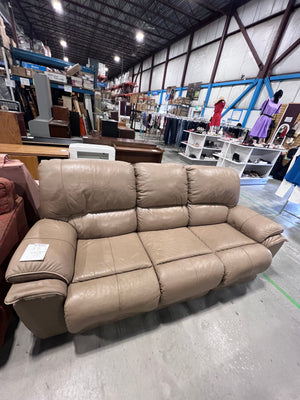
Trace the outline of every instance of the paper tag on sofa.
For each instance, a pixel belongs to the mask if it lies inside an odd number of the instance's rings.
[[[30,244],[28,245],[20,259],[20,261],[43,261],[45,257],[47,251],[49,247],[49,244],[42,244],[36,243],[34,244]]]

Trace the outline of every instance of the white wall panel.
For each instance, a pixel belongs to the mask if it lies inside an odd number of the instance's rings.
[[[170,61],[169,61],[166,75],[165,88],[169,86],[175,86],[179,87],[181,84],[182,75],[184,66],[185,59],[185,55]]]
[[[153,68],[152,80],[151,85],[151,90],[160,90],[162,87],[163,74],[164,72],[165,64],[163,64],[159,66]]]
[[[248,25],[252,23],[260,20],[278,12],[285,9],[288,3],[288,0],[253,0],[242,6],[237,9],[237,11],[244,25]]]
[[[141,88],[139,87],[140,81],[140,75],[139,73],[135,79],[135,81],[137,85],[135,88],[138,88],[137,92],[141,91]]]
[[[288,81],[272,81],[271,84],[274,93],[280,89],[283,90],[283,96],[280,101],[284,104],[291,103],[296,103],[300,102],[300,80],[292,80]]]
[[[181,54],[187,52],[189,39],[189,36],[188,36],[171,45],[169,55],[169,59]]]
[[[280,16],[260,24],[248,29],[247,31],[252,42],[259,56],[263,63],[266,61],[268,55],[272,45],[280,23],[282,17]]]
[[[251,89],[243,98],[235,107],[235,108],[239,108],[248,109],[252,96],[253,96],[255,87]]]
[[[300,9],[296,9],[290,18],[284,34],[278,48],[278,50],[275,57],[276,58],[284,52],[300,35]],[[299,72],[299,67],[298,70]]]
[[[202,28],[195,32],[192,45],[192,49],[205,44],[213,40],[221,37],[222,35],[223,30],[226,18],[227,17],[222,17],[203,28]]]
[[[167,49],[164,49],[155,54],[154,61],[154,65],[156,65],[160,63],[165,61],[166,59]]]
[[[300,70],[300,50],[299,45],[295,50],[282,60],[279,64],[274,67],[272,71],[272,75],[277,75],[291,73],[298,73]]]
[[[198,82],[200,81],[204,83],[209,82],[214,63],[219,46],[219,42],[215,42],[198,50],[193,51],[190,56],[186,75],[185,82],[185,87],[190,83]]]
[[[147,91],[148,91],[149,85],[150,74],[150,70],[149,70],[147,71],[146,71],[142,73],[141,86],[141,90],[142,92]]]
[[[151,67],[151,65],[152,57],[149,57],[149,58],[143,61],[143,71]]]
[[[134,74],[137,74],[139,72],[140,64],[138,64],[134,66]]]
[[[249,78],[255,77],[258,73],[258,69],[257,65],[247,44],[243,37],[242,33],[238,33],[232,36],[231,36],[226,39],[220,60],[219,66],[217,70],[215,81],[220,82],[230,80],[236,80],[240,79],[242,74]]]
[[[230,23],[228,29],[228,33],[230,33],[236,30],[239,30],[239,27],[237,23],[235,18],[233,16],[230,21]]]

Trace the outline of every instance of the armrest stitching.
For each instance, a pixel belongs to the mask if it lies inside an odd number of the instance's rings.
[[[34,237],[29,237],[31,238],[27,237],[29,238],[24,238],[23,241],[28,240],[45,240],[45,241],[49,239],[49,240],[62,241],[68,244],[76,251],[76,250],[75,246],[71,243],[64,239],[50,238]]]
[[[58,273],[49,271],[31,271],[31,272],[13,273],[15,274],[7,275],[6,280],[10,283],[25,283],[28,281],[20,282],[9,282],[9,280],[13,277],[20,277],[29,275],[40,274],[45,274],[54,275],[59,277],[62,278],[65,283],[69,285],[70,281],[66,279],[66,277]],[[42,279],[44,279],[43,277]],[[38,280],[40,280],[39,278]]]
[[[30,300],[35,299],[39,299],[47,297],[57,296],[58,295],[66,298],[66,295],[61,293],[57,291],[52,291],[54,292],[47,292],[39,294],[34,294],[27,296],[21,296],[20,298],[9,303],[4,303],[6,304],[13,305],[17,303],[17,302]]]

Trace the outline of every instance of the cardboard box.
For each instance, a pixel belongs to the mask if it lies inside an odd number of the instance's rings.
[[[1,37],[3,44],[4,47],[8,49],[10,48],[10,40],[6,33],[5,27],[1,25],[0,26],[0,31]]]
[[[15,75],[28,78],[32,78],[33,76],[33,71],[27,68],[16,66],[11,66],[11,71],[12,75]]]
[[[67,83],[67,78],[65,74],[63,73],[57,73],[49,72],[45,72],[45,73],[48,77],[50,81],[52,81],[65,84]]]
[[[92,82],[88,80],[83,80],[83,86],[85,89],[92,90],[94,89],[94,82]]]
[[[68,68],[66,72],[67,76],[72,76],[76,74],[77,72],[81,71],[81,67],[78,63]]]
[[[82,78],[78,77],[77,77],[71,77],[71,82],[72,86],[82,88],[82,83],[83,85]]]

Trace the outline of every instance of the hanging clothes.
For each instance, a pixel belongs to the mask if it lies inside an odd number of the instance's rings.
[[[285,177],[286,181],[287,181],[298,186],[300,186],[300,156],[297,156],[297,157],[293,165],[286,175]]]
[[[221,114],[225,106],[225,100],[222,98],[220,98],[215,104],[214,109],[214,113],[212,117],[210,122],[210,126],[214,126],[219,127],[221,123]]]
[[[268,129],[271,123],[273,115],[279,112],[281,106],[280,102],[276,103],[274,102],[274,98],[266,100],[265,100],[261,107],[262,112],[260,116],[255,123],[250,133],[250,136],[255,137],[262,138],[266,138],[268,131]]]

